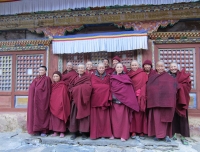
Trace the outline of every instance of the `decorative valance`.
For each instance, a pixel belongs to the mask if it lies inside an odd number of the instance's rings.
[[[54,26],[48,27],[50,26],[46,27],[42,27],[30,29],[28,29],[29,31],[39,33],[44,33],[45,37],[61,36],[62,36],[67,32],[74,32],[76,30],[80,30],[85,27],[82,26],[84,25],[70,25],[68,26],[58,26],[52,27]]]
[[[142,30],[144,30],[148,31],[148,33],[154,32],[157,31],[160,26],[163,27],[163,28],[169,26],[167,25],[171,25],[171,26],[178,22],[180,20],[155,20],[153,21],[144,21],[128,22],[124,22],[114,23],[114,25],[120,28],[120,27],[124,27],[126,29]]]
[[[169,4],[187,2],[195,2],[199,0],[144,0],[140,1],[136,0],[22,0],[20,1],[15,2],[9,3],[11,2],[6,3],[2,3],[0,6],[0,15],[18,14],[25,13],[29,13],[43,11],[55,11],[72,9],[79,8],[98,7],[108,6],[112,6],[119,5],[117,6],[132,5],[156,5]]]
[[[148,40],[146,31],[142,30],[143,31],[133,31],[113,32],[102,33],[88,34],[81,34],[66,36],[57,36],[53,37],[52,45],[54,54],[61,54],[80,53],[93,52],[106,51],[110,52],[121,51],[131,50],[142,49],[147,49],[148,47],[147,40]]]

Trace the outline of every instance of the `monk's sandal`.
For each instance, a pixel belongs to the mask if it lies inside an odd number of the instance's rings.
[[[181,141],[183,145],[188,145],[189,144],[187,140],[185,138],[181,138]]]
[[[160,141],[160,139],[155,137],[154,138],[153,140],[156,141]]]

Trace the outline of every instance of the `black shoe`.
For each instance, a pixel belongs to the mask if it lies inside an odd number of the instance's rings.
[[[154,136],[154,141],[160,141],[160,139],[155,137]]]
[[[75,140],[75,139],[77,136],[76,132],[75,134],[73,134],[70,138],[71,140]]]
[[[171,142],[171,140],[168,135],[167,137],[166,135],[165,140],[167,142]]]
[[[82,134],[82,140],[88,139],[87,138],[86,134]]]

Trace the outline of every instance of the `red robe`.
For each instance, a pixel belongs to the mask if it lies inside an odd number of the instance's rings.
[[[110,117],[109,108],[111,104],[111,99],[112,101],[110,90],[110,83],[109,79],[110,79],[109,75],[104,75],[106,76],[102,78],[93,74],[91,77],[91,81],[93,89],[92,95],[91,98],[91,114],[90,119],[91,117],[90,124],[90,138],[92,139],[96,139],[100,137],[111,137],[112,135]]]
[[[186,112],[188,108],[189,104],[190,98],[189,94],[191,90],[191,85],[190,74],[185,72],[185,69],[181,70],[183,71],[178,71],[177,75],[176,77],[179,85],[179,89],[177,94],[176,111],[180,116],[185,117],[186,117]]]
[[[148,75],[141,69],[137,69],[137,71],[129,71],[128,76],[131,78],[134,89],[136,93],[137,99],[139,104],[140,110],[139,112],[133,112],[133,118],[131,123],[130,132],[136,133],[140,133],[147,134],[147,122],[146,105],[146,84],[148,80]]]
[[[188,118],[188,109],[190,98],[189,94],[191,89],[191,85],[190,74],[185,72],[185,69],[181,70],[183,71],[178,71],[176,77],[177,80],[179,85],[179,89],[177,94],[176,107],[176,113],[175,111],[173,122],[172,121],[173,129],[172,127],[173,134],[178,133],[185,137],[190,137],[189,123]]]
[[[75,79],[77,76],[78,75],[76,71],[72,69],[72,70],[68,72],[67,70],[64,71],[62,77],[62,82],[63,80],[66,84],[68,89],[69,89],[69,84],[72,84]],[[71,96],[70,92],[68,92],[69,98],[71,102],[72,94]]]
[[[105,70],[106,72],[106,74],[112,75],[112,74],[114,71],[114,69],[108,66],[107,66]]]
[[[131,120],[132,120],[132,110],[139,111],[139,107],[138,104],[133,88],[132,83],[129,77],[125,74],[120,74],[122,75],[111,75],[110,79],[111,89],[112,94],[116,97],[116,99],[122,103],[123,104],[119,104],[113,103],[111,107],[111,122],[112,126],[113,136],[117,138],[122,138],[127,139],[130,137],[129,133]]]
[[[124,70],[123,70],[127,75],[128,71],[125,65],[123,65]]]
[[[148,81],[147,84],[147,108],[149,109],[148,120],[148,136],[154,136],[154,135],[158,138],[163,138],[167,136],[172,136],[172,120],[174,115],[176,100],[176,94],[178,89],[178,85],[176,80],[167,73],[165,72],[164,72],[160,74],[154,74],[150,76]]]
[[[90,69],[92,70],[87,70],[87,68],[85,73],[90,76],[90,75],[94,74],[94,71],[96,70]]]
[[[52,91],[50,101],[50,109],[51,113],[50,122],[50,128],[48,129],[55,131],[61,132],[65,132],[66,130],[66,123],[70,114],[70,101],[68,95],[68,89],[64,81],[62,81],[52,84]]]
[[[71,92],[73,100],[71,106],[70,124],[69,128],[70,132],[77,132],[75,131],[88,132],[89,130],[89,125],[90,107],[90,100],[92,89],[90,78],[91,77],[85,74],[80,77],[78,75],[73,82],[69,86],[69,91]]]
[[[74,78],[78,75],[76,71],[72,69],[72,70],[68,72],[65,70],[63,73],[62,77],[62,81],[64,81],[66,83],[67,87],[68,87],[70,83],[74,80]]]
[[[30,84],[28,96],[28,100],[27,117],[27,130],[29,134],[33,134],[37,132],[41,132],[45,133],[48,131],[49,127],[49,122],[50,112],[49,107],[51,88],[51,80],[48,76],[44,75],[45,76],[39,76],[33,80],[34,81]]]

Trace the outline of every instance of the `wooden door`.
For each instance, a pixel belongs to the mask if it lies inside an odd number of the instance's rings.
[[[0,55],[0,106],[0,110],[3,111],[24,111],[27,106],[28,96],[28,90],[29,86],[32,81],[38,74],[38,67],[41,65],[45,65],[46,63],[46,56],[45,51],[17,51],[15,52],[2,52]]]

